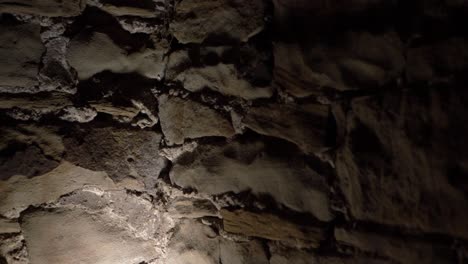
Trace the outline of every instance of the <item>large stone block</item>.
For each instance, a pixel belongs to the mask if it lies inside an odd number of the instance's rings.
[[[74,165],[68,162],[62,162],[60,166],[45,174],[29,179],[24,176],[18,175],[12,177],[6,181],[0,181],[0,214],[10,218],[17,218],[22,211],[31,205],[39,205],[43,203],[53,202],[63,195],[86,186],[99,186],[100,188],[107,189],[115,187],[111,179],[104,173],[91,171]]]
[[[64,139],[64,144],[68,150],[66,154],[66,159],[86,168],[98,171],[105,171],[113,179],[118,181],[128,177],[136,178],[146,185],[149,189],[153,188],[155,183],[158,178],[160,173],[166,167],[166,159],[158,155],[160,140],[161,142],[161,135],[153,131],[146,131],[108,128],[97,128],[89,130],[76,130],[68,137]]]
[[[191,153],[186,153],[173,162],[173,167],[170,173],[171,181],[179,186],[186,188],[192,188],[203,194],[217,195],[231,192],[239,193],[248,191],[257,196],[270,196],[280,205],[296,211],[309,213],[322,221],[330,221],[333,217],[330,209],[328,185],[324,176],[320,175],[307,165],[307,160],[295,147],[285,143],[266,143],[259,141],[235,141],[224,146],[208,145],[201,145]]]
[[[185,99],[174,97],[170,97],[166,95],[158,97],[159,105],[159,116],[163,133],[168,144],[183,144],[185,139],[193,139],[210,136],[225,137],[232,137],[235,133],[231,123],[217,111],[199,103]]]
[[[68,46],[67,59],[72,67],[78,72],[78,79],[84,80],[89,78],[96,74],[107,70],[116,73],[138,73],[148,78],[160,80],[163,78],[166,65],[165,50],[161,48],[150,49],[146,49],[129,54],[126,50],[119,46],[106,34],[98,32],[93,32],[89,34],[82,33],[73,38]]]

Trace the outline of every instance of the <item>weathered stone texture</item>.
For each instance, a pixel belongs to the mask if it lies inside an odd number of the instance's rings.
[[[183,144],[185,139],[193,139],[211,136],[226,137],[230,137],[234,135],[234,130],[230,122],[217,111],[199,103],[181,99],[176,97],[161,96],[159,99],[159,115],[161,122],[161,126],[167,142],[170,144]]]
[[[64,144],[69,150],[66,155],[66,159],[79,165],[86,168],[98,171],[104,171],[113,179],[118,181],[128,177],[136,178],[142,181],[148,189],[153,188],[160,173],[166,165],[166,160],[158,155],[159,146],[161,139],[161,134],[151,131],[144,131],[107,128],[98,128],[90,130],[78,130],[64,140]]]
[[[40,37],[40,26],[32,24],[9,24],[0,22],[0,92],[10,92],[17,93],[30,91],[34,91],[38,81],[37,77],[39,70],[39,65],[42,54],[45,50]]]
[[[249,1],[239,0],[235,1],[229,0],[204,0],[200,1],[190,0],[185,0],[175,5],[175,18],[170,27],[171,31],[180,43],[201,43],[210,38],[214,38],[219,37],[232,39],[236,41],[246,41],[252,36],[262,30],[264,25],[265,3],[263,0],[257,0]]]
[[[125,73],[136,72],[141,74],[146,77],[159,80],[163,78],[165,67],[164,50],[152,49],[147,49],[143,51],[129,54],[123,49],[114,43],[112,39],[105,34],[98,32],[94,32],[89,35],[84,33],[72,39],[67,52],[67,58],[71,66],[77,70],[79,79],[83,80],[87,79],[100,72],[107,70],[118,73]]]
[[[51,212],[43,211],[32,212],[25,215],[22,219],[22,225],[29,254],[32,263],[89,263],[93,262],[100,263],[114,263],[118,261],[124,261],[130,263],[140,263],[157,257],[157,251],[154,245],[151,241],[136,237],[127,230],[123,229],[116,223],[117,219],[112,219],[112,215],[93,215],[81,209],[67,210],[58,209]],[[49,242],[44,244],[44,239]]]
[[[189,57],[189,51],[177,51],[172,53],[169,58],[166,75],[168,80],[181,83],[184,88],[192,92],[200,92],[204,89],[208,89],[219,93],[223,95],[242,98],[248,100],[252,100],[262,98],[270,98],[273,94],[273,89],[270,87],[259,87],[254,85],[245,78],[243,78],[243,73],[239,71],[238,67],[231,63],[223,63],[223,56],[226,56],[225,53],[234,52],[222,47],[210,47],[200,51],[202,63],[206,64],[202,67],[192,67],[195,61]],[[256,78],[262,78],[257,75]],[[218,59],[218,63],[214,64]],[[245,53],[243,56],[247,57]]]
[[[467,107],[468,33],[468,1],[461,0],[0,0],[0,264],[103,264],[108,263],[143,264],[358,264],[468,263],[468,116]]]
[[[260,107],[254,107],[249,109],[243,121],[244,125],[260,134],[284,139],[296,144],[300,148],[308,153],[319,152],[327,149],[327,133],[334,133],[326,130],[331,122],[329,117],[330,113],[328,107],[324,105],[316,105],[310,104],[301,106],[295,105],[271,105]]]
[[[31,205],[39,205],[43,203],[53,202],[63,195],[85,186],[100,186],[103,188],[113,188],[113,181],[104,173],[91,171],[74,165],[64,161],[62,164],[53,170],[43,175],[29,179],[21,175],[17,175],[5,181],[0,182],[0,214],[6,217],[13,218],[17,218],[22,211]]]
[[[237,193],[249,191],[258,196],[269,195],[279,204],[297,211],[310,213],[322,221],[328,221],[332,219],[330,208],[326,181],[324,177],[311,169],[302,155],[298,153],[296,149],[287,144],[279,145],[276,150],[274,143],[269,144],[259,141],[247,142],[233,142],[222,147],[206,145],[197,147],[194,152],[185,154],[176,160],[170,173],[170,178],[176,185],[187,188],[193,188],[201,193],[216,195],[231,192]]]

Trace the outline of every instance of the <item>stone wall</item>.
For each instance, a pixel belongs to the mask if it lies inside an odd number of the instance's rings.
[[[0,0],[0,264],[95,264],[216,264],[460,263],[468,263],[468,89],[468,27],[468,2],[461,0],[156,0],[48,0]]]

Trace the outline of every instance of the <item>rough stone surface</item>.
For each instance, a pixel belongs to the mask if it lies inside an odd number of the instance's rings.
[[[183,263],[194,264],[213,264],[221,262],[227,264],[250,263],[260,263],[258,264],[269,263],[265,251],[260,243],[256,240],[246,241],[234,241],[218,236],[212,228],[194,220],[183,220],[176,229],[168,245],[169,256],[164,263],[173,264]]]
[[[39,120],[48,115],[54,115],[59,117],[68,119],[69,121],[88,122],[94,118],[96,114],[93,110],[89,108],[89,113],[80,113],[77,107],[75,107],[69,96],[59,93],[55,94],[39,95],[36,94],[27,97],[18,95],[10,96],[0,96],[0,109],[5,111],[12,117],[19,120]]]
[[[168,207],[168,212],[172,217],[177,218],[198,218],[210,216],[213,217],[219,217],[218,211],[214,204],[210,201],[205,199],[197,199],[189,198],[181,196],[182,197],[177,197],[172,200]]]
[[[169,80],[181,83],[184,88],[192,92],[199,92],[205,89],[211,90],[227,96],[239,97],[248,100],[271,97],[273,94],[271,87],[256,87],[244,78],[237,68],[233,64],[219,63],[215,65],[207,65],[203,67],[191,67],[192,61],[187,51],[178,51],[171,54],[169,58],[166,76]],[[218,50],[211,48],[206,50],[207,56],[223,57]],[[209,61],[209,58],[204,59]]]
[[[39,205],[43,203],[51,202],[57,200],[60,196],[68,193],[85,186],[101,186],[105,188],[113,188],[114,185],[111,179],[104,173],[87,170],[64,161],[60,166],[45,174],[29,179],[21,175],[16,175],[5,181],[0,181],[0,197],[2,202],[0,204],[0,214],[6,217],[13,218],[18,217],[20,212],[31,205]]]
[[[234,264],[268,264],[269,262],[267,256],[263,247],[261,243],[255,240],[244,242],[238,242],[225,239],[220,241],[220,259],[221,263]]]
[[[69,38],[58,36],[55,35],[64,30],[62,25],[57,25],[57,29],[53,26],[50,30],[49,37],[44,31],[41,35],[43,39],[50,38],[45,44],[46,48],[46,52],[43,56],[42,62],[44,65],[41,69],[39,77],[40,83],[40,91],[59,91],[72,94],[76,93],[76,89],[77,81],[66,58],[67,46],[69,43]]]
[[[28,253],[24,241],[24,237],[21,235],[11,235],[9,234],[5,236],[1,236],[2,241],[0,244],[0,260],[7,264],[11,263],[20,264],[30,264]]]
[[[249,109],[247,114],[243,121],[244,125],[260,134],[271,136],[284,139],[294,143],[308,153],[319,152],[327,148],[327,128],[329,125],[329,107],[322,105],[310,105],[301,106],[291,105],[276,105],[272,106],[256,107]]]
[[[213,264],[218,263],[220,256],[219,238],[211,227],[202,224],[202,223],[191,220],[184,220],[178,225],[170,242],[169,243],[169,248],[168,257],[165,263],[170,264],[186,263],[189,264]]]
[[[119,219],[113,219],[112,215],[92,215],[81,209],[76,209],[72,210],[55,210],[51,212],[43,211],[31,212],[22,217],[22,225],[29,254],[32,263],[89,263],[93,262],[98,263],[114,263],[118,261],[123,261],[127,263],[140,263],[157,257],[157,250],[151,242],[141,238],[136,237],[127,230],[120,227],[115,222]],[[43,243],[45,238],[49,243]]]
[[[281,205],[285,206],[297,211],[307,212],[312,214],[322,221],[330,221],[332,217],[329,206],[325,179],[320,175],[307,166],[303,156],[294,148],[285,144],[277,146],[273,143],[269,144],[259,141],[247,142],[234,142],[222,147],[206,145],[200,146],[193,152],[181,156],[174,164],[170,174],[171,180],[176,184],[182,187],[195,189],[201,193],[216,195],[231,192],[237,193],[249,191],[258,196],[268,195]]]
[[[210,38],[214,38],[219,37],[232,39],[238,41],[246,41],[252,36],[256,34],[263,29],[264,23],[264,17],[266,6],[264,1],[260,0],[246,1],[242,0],[238,1],[226,0],[205,0],[201,1],[189,0],[185,0],[175,5],[175,19],[170,25],[170,29],[179,42],[184,43],[201,43]]]
[[[359,264],[468,263],[468,131],[467,94],[468,46],[468,1],[462,0],[134,0],[0,0],[0,264],[76,263],[91,264],[115,263],[136,264]]]
[[[136,72],[141,74],[146,77],[159,80],[163,78],[164,71],[165,67],[164,50],[148,49],[140,52],[136,52],[129,54],[123,49],[114,43],[112,39],[105,34],[98,32],[94,32],[89,34],[84,33],[72,39],[67,52],[67,58],[71,66],[77,70],[79,79],[83,80],[89,78],[98,73],[106,70],[117,73],[123,73]]]
[[[234,135],[234,130],[231,124],[221,114],[210,108],[199,103],[181,99],[176,97],[161,96],[159,99],[159,117],[161,121],[161,126],[167,142],[170,144],[183,144],[185,139],[192,139],[209,136],[230,137]]]
[[[35,87],[38,83],[37,77],[39,70],[39,65],[42,54],[45,50],[40,37],[40,26],[32,24],[16,24],[11,25],[4,22],[0,24],[0,65],[3,65],[0,69],[0,92],[11,92],[16,93],[32,91],[36,90]]]
[[[161,134],[152,131],[122,130],[107,128],[98,128],[90,130],[77,130],[64,141],[65,146],[70,150],[66,155],[67,160],[86,168],[98,171],[104,171],[113,179],[118,181],[127,177],[136,178],[142,181],[149,190],[153,187],[160,173],[166,165],[166,160],[158,155],[159,146],[161,139]]]

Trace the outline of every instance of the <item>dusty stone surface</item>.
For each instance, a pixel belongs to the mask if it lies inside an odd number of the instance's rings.
[[[256,263],[261,264],[268,264],[269,262],[265,251],[261,243],[255,240],[244,242],[238,242],[225,239],[220,241],[220,260],[222,263],[237,264],[252,264]]]
[[[176,264],[177,263],[185,263],[196,264],[201,263],[206,264],[217,263],[221,262],[230,264],[245,263],[269,263],[266,254],[262,246],[258,241],[254,240],[238,242],[221,237],[216,234],[212,227],[204,225],[198,221],[190,220],[183,220],[176,229],[168,245],[168,257],[164,263]]]
[[[198,147],[194,152],[183,155],[175,162],[170,173],[171,180],[177,185],[187,188],[195,188],[198,192],[215,195],[231,192],[237,193],[249,191],[256,195],[269,195],[279,204],[300,212],[309,212],[322,221],[330,221],[332,217],[329,206],[325,179],[306,165],[305,160],[298,154],[294,148],[288,150],[288,145],[280,145],[276,152],[273,144],[269,144],[259,141],[247,142],[233,142],[221,147],[206,145]]]
[[[54,94],[40,95],[31,95],[27,97],[15,95],[11,96],[0,96],[0,109],[5,111],[12,118],[20,120],[40,120],[47,116],[55,116],[60,119],[72,122],[77,122],[84,123],[89,122],[94,119],[97,114],[96,111],[89,107],[76,107],[68,95],[60,93],[52,93]]]
[[[252,36],[256,34],[263,29],[264,23],[264,17],[266,6],[265,2],[261,0],[246,1],[216,0],[205,0],[201,1],[189,0],[185,0],[175,5],[175,18],[170,25],[170,29],[179,42],[184,43],[201,43],[210,38],[223,37],[245,42]]]
[[[136,72],[141,74],[146,77],[159,80],[162,79],[165,67],[164,50],[150,49],[129,54],[123,49],[114,43],[110,37],[105,34],[98,32],[94,32],[88,35],[84,33],[75,37],[70,43],[67,54],[67,58],[71,66],[77,70],[79,79],[83,80],[87,79],[100,72],[107,70],[117,73],[123,73]]]
[[[45,44],[46,48],[46,52],[43,56],[42,61],[44,65],[41,69],[39,76],[40,86],[40,91],[59,91],[72,94],[76,94],[76,89],[77,81],[66,58],[67,47],[69,43],[69,39],[65,37],[57,36],[65,30],[63,25],[51,26],[50,33],[44,32],[41,35],[42,39],[49,38]]]
[[[178,225],[170,242],[169,243],[169,249],[168,256],[165,263],[172,264],[183,263],[196,264],[194,263],[213,264],[218,263],[220,257],[219,238],[211,227],[204,225],[199,222],[191,220],[184,220]]]
[[[20,212],[31,205],[39,205],[43,203],[51,202],[57,200],[60,196],[68,193],[85,186],[101,186],[104,188],[114,188],[114,183],[105,173],[90,171],[67,162],[63,162],[60,166],[45,174],[29,179],[21,175],[16,175],[5,181],[0,181],[0,197],[2,202],[0,204],[0,215],[10,218],[17,218]]]
[[[210,136],[226,137],[230,137],[234,135],[234,130],[229,121],[216,111],[199,103],[181,99],[176,97],[161,96],[159,99],[159,117],[161,121],[161,126],[167,142],[170,144],[183,144],[185,139],[191,139]]]
[[[123,230],[117,226],[111,224],[113,220],[111,216],[99,215],[95,216],[80,209],[75,209],[71,211],[65,210],[58,210],[50,212],[44,211],[40,211],[29,213],[22,217],[22,225],[29,254],[32,263],[89,263],[93,262],[100,263],[114,263],[117,261],[124,261],[130,263],[140,263],[144,261],[153,259],[157,256],[157,252],[152,243],[143,239],[132,236],[127,230]],[[43,239],[46,239],[49,243],[45,244]]]
[[[170,80],[181,83],[184,88],[192,92],[199,92],[206,88],[224,95],[239,97],[248,100],[263,98],[270,98],[273,94],[273,89],[270,87],[256,87],[243,77],[242,79],[242,74],[234,65],[220,62],[215,65],[206,65],[203,67],[192,67],[193,61],[190,57],[188,51],[176,51],[170,55],[167,68],[166,77]],[[211,47],[201,51],[204,60],[209,60],[210,55],[222,61],[223,49]]]
[[[152,131],[124,130],[117,130],[113,128],[99,128],[90,130],[78,130],[74,132],[64,142],[65,146],[72,151],[67,152],[66,159],[88,169],[105,172],[113,179],[119,181],[127,177],[138,179],[145,184],[148,189],[153,188],[160,173],[166,165],[166,160],[162,157],[158,155],[159,146],[161,139],[161,134]]]
[[[5,22],[0,23],[0,65],[2,65],[0,72],[0,92],[11,92],[16,93],[32,91],[36,90],[35,86],[39,83],[37,77],[39,70],[39,65],[42,54],[45,50],[40,37],[40,26],[32,24],[9,24]]]

